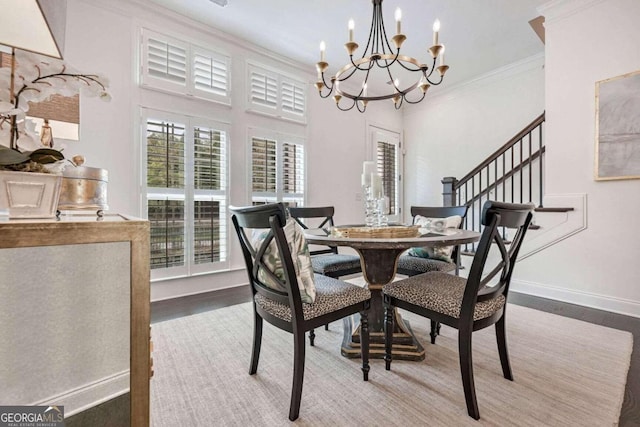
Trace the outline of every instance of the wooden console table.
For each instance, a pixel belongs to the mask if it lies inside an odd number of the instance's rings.
[[[12,297],[0,309],[0,325],[2,333],[14,339],[11,343],[5,341],[5,365],[0,365],[0,384],[13,387],[13,395],[3,397],[1,404],[30,404],[77,394],[70,378],[80,374],[65,366],[76,362],[84,367],[84,377],[112,362],[112,356],[127,350],[112,348],[109,340],[122,342],[126,348],[126,338],[121,332],[129,319],[129,354],[130,425],[135,426],[149,426],[149,399],[151,367],[150,354],[150,300],[149,221],[113,214],[98,218],[94,215],[80,215],[76,214],[48,220],[10,220],[0,222],[0,294]],[[116,332],[100,324],[100,316],[108,316],[117,309],[100,300],[101,295],[116,299],[115,292],[120,292],[126,305],[126,295],[130,294],[129,307],[117,307],[125,319],[113,320],[119,327]],[[47,379],[53,386],[42,386],[35,391],[13,374],[12,368],[17,368],[25,383],[41,384],[40,371],[46,372]],[[67,299],[73,299],[74,293],[81,294],[77,301],[91,301],[91,308],[62,304]],[[31,330],[43,337],[53,336],[46,349],[40,341],[29,343]],[[82,387],[99,389],[101,383],[82,378]],[[125,371],[113,376],[126,381],[126,353],[121,359]],[[32,307],[31,295],[35,300],[47,302],[42,306]],[[77,336],[90,336],[90,342],[77,342]],[[90,288],[99,275],[100,290]],[[95,310],[95,324],[87,326],[82,322],[91,323],[93,313],[87,310]],[[65,274],[67,266],[76,273]],[[45,258],[30,258],[35,254]],[[64,342],[66,336],[72,342]]]

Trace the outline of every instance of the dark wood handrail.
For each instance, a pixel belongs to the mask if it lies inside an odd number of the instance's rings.
[[[545,121],[545,112],[544,112],[535,119],[521,131],[486,159],[470,172],[458,181],[455,185],[455,189],[459,189],[463,185],[474,177],[478,173],[501,155],[508,151],[513,146]]]
[[[482,197],[486,195],[494,188],[508,180],[512,176],[514,175],[528,165],[531,167],[531,163],[547,151],[544,145],[542,148],[531,155],[531,157],[526,159],[521,163],[514,167],[508,172],[498,179],[491,185],[486,188],[473,196],[472,199],[466,200],[466,205],[469,206],[477,201]]]

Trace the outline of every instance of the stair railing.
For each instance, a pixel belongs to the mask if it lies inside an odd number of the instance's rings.
[[[466,229],[481,231],[480,220],[481,211],[483,202],[490,199],[500,201],[516,203],[532,202],[539,208],[543,208],[544,182],[544,158],[545,148],[543,134],[543,125],[545,121],[545,113],[543,113],[466,175],[459,180],[454,177],[446,177],[442,179],[443,189],[443,206],[456,206],[465,205],[469,208],[462,227]],[[467,245],[464,251],[473,251],[472,245]]]

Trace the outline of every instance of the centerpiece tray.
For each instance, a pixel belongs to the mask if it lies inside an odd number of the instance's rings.
[[[389,225],[391,226],[379,227],[353,226],[337,226],[332,228],[332,235],[337,237],[352,238],[405,238],[416,237],[420,235],[419,226],[415,225],[408,226],[402,225]]]

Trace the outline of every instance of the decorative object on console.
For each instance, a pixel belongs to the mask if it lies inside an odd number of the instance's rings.
[[[365,196],[365,225],[368,227],[384,227],[388,225],[388,198],[384,197],[382,185],[382,178],[378,173],[374,161],[365,161],[363,164],[363,172],[361,178],[361,182]]]
[[[84,166],[84,157],[80,156],[75,156],[72,158],[74,166],[66,166],[63,173],[61,193],[57,209],[58,216],[62,210],[95,210],[98,217],[103,217],[103,210],[108,210],[107,197],[108,171],[104,169]]]
[[[15,217],[45,218],[53,217],[58,203],[61,176],[37,176],[49,173],[61,173],[64,166],[64,156],[59,149],[43,148],[40,139],[35,133],[31,122],[25,119],[30,101],[44,101],[54,94],[73,95],[82,90],[90,95],[98,95],[105,100],[110,99],[106,91],[107,83],[104,77],[76,72],[63,62],[61,48],[65,26],[63,21],[66,16],[66,1],[54,2],[47,0],[15,0],[3,2],[3,13],[0,19],[0,43],[11,48],[11,68],[0,68],[0,173],[3,177],[3,184],[0,188],[0,210],[4,216]],[[43,172],[39,174],[30,173],[28,177],[21,177],[15,172]]]
[[[350,61],[330,78],[330,84],[326,82],[325,73],[329,65],[325,60],[326,45],[323,40],[320,45],[320,60],[316,65],[318,76],[316,86],[322,98],[326,98],[335,92],[334,99],[338,108],[344,111],[350,110],[355,106],[360,112],[364,112],[369,101],[392,99],[396,109],[400,108],[405,101],[415,105],[423,100],[430,85],[440,85],[449,67],[444,63],[445,46],[439,43],[440,20],[436,20],[433,26],[433,45],[428,49],[433,59],[431,68],[412,57],[400,54],[401,47],[406,38],[401,29],[401,11],[398,7],[395,12],[396,26],[396,34],[391,38],[396,50],[390,44],[384,24],[382,10],[382,0],[373,0],[373,16],[368,39],[361,59],[354,59],[354,54],[359,46],[354,40],[354,19],[349,20],[349,40],[345,45]],[[390,93],[373,96],[367,93],[371,90],[370,84],[374,81],[370,78],[375,72],[377,67],[392,88]],[[351,92],[340,87],[340,83],[344,82],[354,76],[362,78],[358,83],[358,90]],[[401,84],[399,78],[415,72],[420,78],[411,84]],[[350,106],[342,107],[339,102],[345,96],[353,101]],[[418,87],[422,94],[410,100],[407,95]],[[434,70],[438,71],[439,79],[431,80]],[[439,55],[441,64],[436,67],[436,62]],[[329,89],[323,94],[323,88]]]

